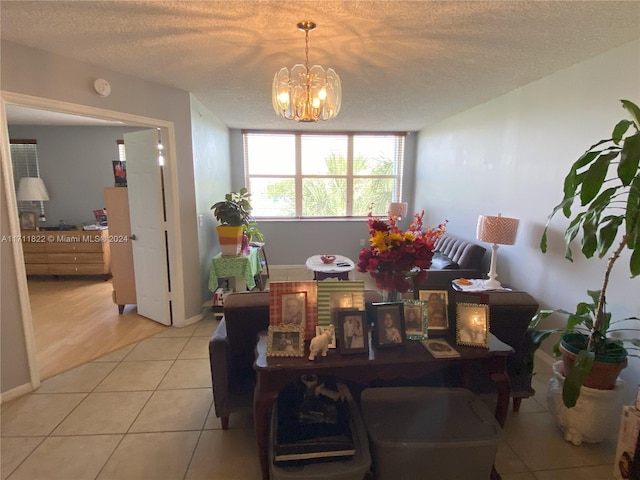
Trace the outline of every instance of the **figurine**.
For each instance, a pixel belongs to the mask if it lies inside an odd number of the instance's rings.
[[[311,339],[310,346],[310,351],[309,360],[314,360],[317,354],[320,353],[323,357],[327,355],[328,349],[334,334],[334,326],[330,325],[329,327],[323,328],[322,333],[318,335]]]

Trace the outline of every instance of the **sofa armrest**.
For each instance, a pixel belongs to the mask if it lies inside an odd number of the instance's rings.
[[[225,412],[225,403],[230,393],[229,387],[230,371],[230,365],[229,346],[226,329],[226,324],[224,316],[210,340],[209,345],[210,366],[214,399],[215,410],[218,418],[229,414]]]

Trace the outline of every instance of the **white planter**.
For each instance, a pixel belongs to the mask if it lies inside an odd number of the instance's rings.
[[[554,376],[550,379],[549,390],[547,394],[547,401],[549,410],[555,419],[556,423],[564,433],[564,439],[578,446],[583,442],[590,443],[598,443],[609,437],[613,437],[617,433],[622,406],[622,391],[623,381],[618,379],[614,390],[604,390],[582,387],[580,396],[575,406],[571,408],[565,407],[562,400],[562,392],[564,380],[562,360],[553,364]]]

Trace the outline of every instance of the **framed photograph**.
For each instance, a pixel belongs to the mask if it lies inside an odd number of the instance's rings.
[[[116,187],[123,186],[127,186],[126,165],[126,161],[112,161],[113,166],[114,180],[114,184]]]
[[[373,335],[375,346],[379,348],[403,345],[405,341],[404,312],[404,304],[400,302],[392,303],[376,303],[372,304],[373,323],[374,325]]]
[[[19,213],[20,225],[21,230],[36,230],[37,225],[36,222],[36,216],[35,212],[28,211],[24,211]]]
[[[267,356],[276,357],[302,357],[304,354],[304,328],[299,326],[280,324],[282,325],[269,325],[268,331]]]
[[[336,330],[334,327],[333,334],[331,340],[331,341],[328,347],[333,349],[337,348],[336,337]],[[326,328],[330,328],[330,325],[329,327],[325,326],[317,326],[316,329],[316,336],[321,335]]]
[[[423,340],[428,338],[427,304],[427,302],[419,300],[404,300],[404,309],[403,316],[404,314],[405,334],[406,338],[416,340]]]
[[[281,299],[282,308],[281,317],[281,324],[298,326],[300,327],[304,327],[306,320],[306,292],[299,292],[293,293],[282,294]]]
[[[448,290],[419,290],[419,299],[427,302],[427,322],[429,330],[446,330],[449,328],[448,311]]]
[[[456,343],[460,345],[475,346],[488,348],[489,316],[489,306],[486,304],[456,303]]]
[[[364,293],[364,281],[322,281],[317,283],[317,307],[318,325],[322,325],[337,324],[337,315],[339,310],[365,310]]]
[[[269,283],[269,325],[293,324],[297,325],[299,323],[304,329],[305,339],[309,340],[315,336],[316,332],[318,308],[317,307],[317,285],[315,281],[274,281]],[[298,313],[298,308],[302,308],[302,313]]]
[[[362,353],[368,353],[368,347],[369,343],[368,336],[368,325],[366,319],[366,312],[359,310],[342,310],[338,312],[338,330],[339,340],[338,338],[339,351],[341,354]]]

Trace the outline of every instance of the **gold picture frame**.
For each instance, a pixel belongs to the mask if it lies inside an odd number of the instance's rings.
[[[489,308],[488,304],[459,303],[456,306],[456,343],[459,345],[474,346],[488,348],[489,346],[488,338],[489,328]]]
[[[268,330],[267,357],[302,357],[304,354],[304,342],[305,332],[304,327],[287,324],[282,324],[278,325],[269,325]]]

